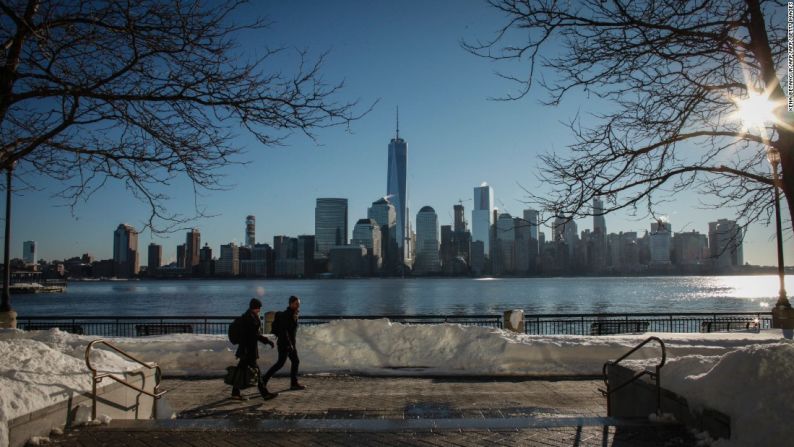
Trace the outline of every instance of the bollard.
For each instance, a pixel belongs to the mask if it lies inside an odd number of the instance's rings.
[[[274,320],[276,312],[274,311],[270,311],[265,313],[265,317],[264,332],[266,334],[270,334],[271,332],[272,324]]]
[[[504,311],[503,317],[504,325],[504,329],[512,331],[518,333],[524,333],[524,311],[521,309],[516,309],[512,310]]]
[[[12,310],[4,312],[0,312],[0,328],[4,328],[17,329],[17,313]]]

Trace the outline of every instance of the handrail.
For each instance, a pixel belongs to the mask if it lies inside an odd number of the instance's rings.
[[[661,411],[661,394],[660,371],[666,362],[666,347],[663,341],[655,335],[646,339],[616,360],[605,362],[602,369],[603,378],[606,388],[605,394],[607,398],[607,410],[608,416],[611,416],[610,395],[636,381],[645,375],[649,375],[655,379],[657,395],[657,415]],[[609,366],[615,366],[652,341],[655,341],[659,343],[661,350],[661,361],[655,367],[655,373],[645,369],[641,372],[634,375],[627,381],[614,388],[610,387],[607,370]]]
[[[101,382],[103,378],[108,377],[123,385],[156,399],[160,399],[168,391],[158,391],[160,380],[162,373],[161,368],[155,363],[150,363],[144,362],[121,349],[108,341],[104,339],[98,339],[90,342],[87,346],[85,353],[85,359],[87,367],[92,373],[92,419],[96,419],[97,395],[97,383]],[[133,361],[149,369],[155,369],[155,381],[154,392],[150,392],[134,385],[125,380],[110,373],[99,373],[97,369],[91,365],[90,354],[95,344],[103,344],[120,354]]]

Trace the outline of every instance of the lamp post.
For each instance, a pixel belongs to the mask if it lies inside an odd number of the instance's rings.
[[[781,155],[778,149],[770,144],[767,134],[767,125],[780,123],[776,111],[782,104],[771,102],[767,95],[761,95],[751,92],[748,98],[734,100],[738,107],[738,117],[747,124],[758,127],[766,147],[766,155],[771,167],[773,182],[778,270],[779,283],[779,291],[777,303],[772,310],[772,328],[794,329],[794,311],[787,297],[785,286],[785,271],[783,253],[783,243],[779,189],[780,185],[779,170],[781,163]]]
[[[781,215],[780,211],[779,178],[780,153],[775,147],[767,146],[767,158],[771,166],[773,181],[776,233],[778,268],[778,274],[780,285],[778,299],[776,304],[772,311],[772,327],[783,329],[794,329],[794,311],[787,297],[785,286],[785,271],[783,253],[783,245]]]
[[[16,163],[13,163],[6,171],[6,201],[5,224],[4,264],[3,285],[2,298],[0,304],[0,327],[9,328],[16,328],[16,313],[11,309],[10,294],[10,275],[11,271],[10,262],[10,235],[11,227],[10,223],[11,215],[11,204],[12,194],[11,187],[13,172]]]
[[[767,159],[771,166],[773,181],[775,215],[777,248],[778,273],[780,285],[778,300],[776,304],[776,308],[792,308],[787,296],[785,286],[785,276],[781,220],[778,170],[780,162],[780,152],[775,148],[767,146]]]

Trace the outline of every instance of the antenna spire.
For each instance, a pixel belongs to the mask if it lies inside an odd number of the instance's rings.
[[[396,138],[399,139],[399,106],[397,106],[396,109]]]

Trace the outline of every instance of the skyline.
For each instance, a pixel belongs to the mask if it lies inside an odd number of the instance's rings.
[[[470,221],[471,189],[485,181],[494,188],[495,207],[519,217],[524,208],[525,190],[543,191],[535,178],[538,155],[548,150],[562,151],[573,139],[561,121],[608,106],[581,93],[557,107],[542,106],[543,92],[537,89],[521,102],[488,101],[509,91],[511,86],[493,75],[490,63],[472,56],[459,47],[459,40],[489,37],[501,17],[481,2],[445,2],[409,2],[398,5],[344,3],[328,5],[318,1],[308,8],[281,4],[249,5],[243,10],[268,15],[275,23],[264,33],[265,41],[294,48],[307,48],[314,57],[329,49],[324,75],[329,81],[346,81],[343,98],[361,98],[363,105],[380,100],[371,113],[351,125],[351,134],[340,128],[318,130],[316,142],[298,134],[286,139],[287,147],[261,148],[252,137],[241,134],[234,142],[247,149],[246,164],[224,168],[231,190],[202,192],[197,205],[216,217],[198,219],[186,226],[201,228],[203,241],[214,247],[235,240],[241,243],[245,216],[256,215],[258,240],[269,243],[276,234],[313,234],[313,201],[319,197],[346,197],[349,201],[349,225],[366,216],[366,208],[385,193],[388,142],[394,133],[394,108],[401,108],[400,135],[410,144],[407,171],[409,217],[414,221],[418,210],[427,205],[437,210],[440,224],[452,223],[452,206],[462,198]],[[14,197],[11,257],[21,257],[23,240],[36,240],[39,258],[60,259],[89,251],[98,258],[109,258],[112,251],[107,242],[111,229],[123,221],[140,229],[146,210],[121,184],[109,184],[76,208],[76,218],[53,197],[58,185],[34,176],[25,180],[42,189]],[[668,216],[675,231],[706,230],[708,221],[735,217],[726,211],[697,209],[698,195],[685,193],[660,207],[659,214]],[[774,265],[775,259],[773,228],[752,224],[745,240],[745,259],[752,264]],[[193,207],[192,187],[181,177],[167,191],[172,197],[167,209],[189,215]],[[175,259],[175,246],[183,242],[184,230],[164,237],[140,234],[141,247],[153,241],[164,246],[164,260]],[[649,230],[650,218],[632,222],[623,214],[607,215],[609,232]],[[244,49],[254,54],[264,44],[260,36],[245,36]],[[794,262],[794,241],[785,240],[786,264]],[[577,220],[581,229],[592,228],[592,220]],[[324,20],[331,15],[339,20]]]

